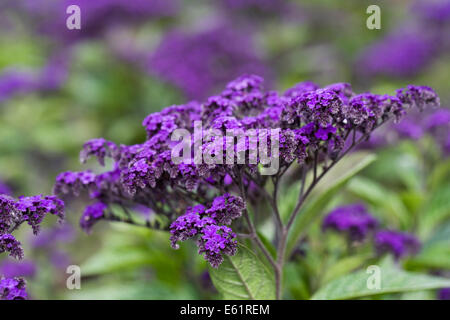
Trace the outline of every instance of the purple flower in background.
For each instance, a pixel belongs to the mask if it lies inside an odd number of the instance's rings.
[[[27,71],[23,71],[11,69],[12,70],[3,71],[0,75],[0,102],[7,100],[17,95],[28,93],[36,89],[36,75],[31,72]]]
[[[407,77],[415,75],[431,61],[436,52],[436,41],[433,37],[418,31],[401,31],[389,35],[365,49],[362,53],[359,59],[357,68],[361,74],[370,76],[377,75],[383,75],[397,77]]]
[[[26,283],[24,279],[20,278],[0,278],[0,300],[23,300],[27,299],[26,287]]]
[[[56,39],[62,42],[72,42],[84,38],[89,38],[102,35],[105,30],[112,29],[119,25],[133,25],[146,22],[151,18],[166,17],[173,16],[178,10],[177,0],[135,0],[131,1],[123,0],[66,0],[62,1],[36,0],[35,1],[19,0],[19,9],[29,14],[29,18],[39,31],[52,36]],[[66,20],[68,16],[65,10],[71,5],[76,5],[80,7],[82,24],[82,30],[69,30],[66,26]]]
[[[419,139],[423,136],[424,132],[422,126],[421,126],[415,122],[410,120],[411,119],[404,119],[404,120],[394,126],[394,128],[400,136],[406,138],[414,140],[418,140]]]
[[[30,237],[30,241],[33,248],[40,249],[38,248],[43,248],[47,249],[54,246],[59,243],[68,243],[72,241],[75,237],[75,230],[70,224],[66,223],[65,224],[56,226],[52,228],[42,230],[37,236]]]
[[[105,211],[107,207],[107,205],[101,202],[99,202],[94,204],[87,206],[80,220],[80,225],[83,231],[84,230],[86,233],[90,233],[93,226],[97,221],[104,217]]]
[[[12,191],[8,185],[2,181],[0,179],[0,195],[8,195],[8,196],[12,195]]]
[[[380,230],[375,235],[374,241],[376,252],[380,255],[384,253],[392,253],[397,260],[403,257],[408,255],[412,255],[416,253],[420,250],[421,245],[419,240],[412,234],[395,231],[385,230]]]
[[[158,48],[149,58],[149,71],[179,88],[191,99],[201,99],[229,81],[241,74],[248,73],[254,73],[269,76],[269,70],[264,66],[251,41],[251,33],[237,32],[231,28],[223,26],[196,33],[187,33],[183,31],[174,31],[165,36]]]
[[[66,252],[59,250],[53,250],[50,254],[50,261],[53,266],[57,269],[62,270],[65,272],[66,268],[71,264],[71,257]]]
[[[17,68],[7,70],[0,74],[0,102],[2,102],[20,95],[27,94],[34,92],[45,92],[59,89],[66,80],[68,75],[66,56],[61,55],[52,57],[47,64],[40,69],[37,70],[25,69],[24,70]]]
[[[66,81],[68,77],[68,61],[70,58],[68,53],[64,51],[64,52],[57,55],[51,57],[47,63],[40,71],[38,77],[36,81],[36,86],[42,91],[52,91],[60,89]]]
[[[441,300],[450,300],[450,288],[444,288],[438,291],[438,299]]]
[[[22,277],[33,278],[36,273],[36,266],[33,262],[29,260],[13,261],[8,260],[4,260],[0,265],[0,274],[7,278]]]
[[[427,118],[425,122],[426,128],[426,129],[430,130],[443,126],[449,128],[450,126],[450,110],[442,108],[437,110],[428,117]]]
[[[412,7],[414,13],[423,19],[433,23],[441,23],[446,22],[450,20],[450,0],[419,0],[414,3]]]
[[[368,233],[374,230],[378,224],[377,220],[368,213],[366,207],[361,204],[353,204],[339,207],[330,212],[324,219],[322,224],[322,228],[324,231],[330,229],[346,234],[349,238],[350,241],[362,241],[367,237]]]

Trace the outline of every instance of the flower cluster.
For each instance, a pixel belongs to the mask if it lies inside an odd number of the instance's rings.
[[[67,63],[63,60],[63,56],[54,56],[49,60],[45,66],[38,70],[11,68],[4,71],[0,74],[0,103],[19,95],[26,94],[33,92],[46,92],[59,89],[66,81],[68,68]]]
[[[26,284],[24,279],[20,278],[0,278],[0,300],[23,300],[27,298],[26,288]]]
[[[35,276],[36,272],[36,265],[32,261],[28,260],[14,261],[4,260],[0,265],[0,272],[5,278],[24,277],[29,277],[31,278]]]
[[[434,110],[430,110],[423,113],[413,112],[407,115],[400,123],[392,124],[385,129],[373,134],[368,142],[362,146],[367,148],[380,147],[386,145],[392,145],[403,139],[418,140],[426,135],[432,138],[440,148],[444,156],[450,155],[450,110],[446,108],[439,108]],[[385,130],[390,130],[391,134],[386,134]]]
[[[30,225],[35,235],[39,232],[41,222],[47,214],[52,214],[58,216],[60,220],[64,218],[64,202],[55,196],[45,196],[41,195],[26,197],[21,196],[17,199],[11,197],[7,195],[0,195],[0,253],[7,253],[12,257],[16,259],[23,259],[23,250],[21,244],[11,233],[21,225],[26,222]],[[27,295],[25,291],[25,283],[23,279],[17,278],[8,278],[0,280],[0,299],[25,299]]]
[[[413,1],[410,7],[411,15],[415,15],[414,19],[401,21],[398,27],[392,32],[388,33],[385,37],[378,40],[366,48],[362,51],[358,60],[356,68],[361,75],[370,77],[380,75],[395,77],[408,77],[417,75],[419,72],[428,66],[438,57],[448,51],[447,31],[450,21],[450,2],[447,0],[442,0],[430,1],[421,0],[417,1]]]
[[[345,233],[351,241],[361,241],[365,239],[369,232],[374,230],[378,224],[377,220],[368,213],[364,205],[360,204],[354,204],[340,207],[335,209],[327,215],[323,221],[322,228],[324,230],[331,229],[341,233]]]
[[[126,222],[140,224],[130,218],[129,213],[137,207],[147,208],[171,221],[177,221],[172,226],[172,244],[198,235],[200,250],[214,266],[219,264],[221,253],[233,251],[231,232],[226,226],[239,216],[244,206],[243,198],[248,202],[256,201],[254,189],[263,187],[268,179],[261,171],[269,166],[259,152],[252,158],[253,151],[261,146],[265,147],[268,158],[279,160],[279,165],[271,174],[278,178],[295,162],[307,170],[317,166],[318,162],[328,163],[337,161],[353,147],[369,138],[373,130],[391,119],[398,120],[411,108],[422,110],[426,106],[439,106],[439,98],[431,88],[423,86],[408,86],[392,96],[368,93],[356,94],[348,83],[337,83],[322,88],[311,82],[300,83],[282,93],[263,90],[263,78],[253,75],[244,75],[230,82],[220,94],[209,98],[203,103],[195,102],[167,107],[161,111],[148,115],[142,122],[148,136],[143,143],[132,145],[118,145],[103,139],[88,140],[81,153],[82,162],[93,156],[103,164],[106,156],[112,159],[112,170],[97,174],[90,171],[61,173],[56,179],[54,190],[56,194],[76,194],[86,191],[95,204],[88,207],[80,222],[84,230],[89,231],[93,224],[100,219],[122,221],[125,213],[128,217]],[[231,140],[231,148],[226,134],[230,130],[254,132],[254,136],[244,135],[243,139]],[[279,133],[279,141],[268,134],[268,130]],[[209,208],[193,206],[199,204],[212,204]],[[279,151],[273,148],[274,142],[279,142]],[[369,220],[365,228],[372,228]],[[158,228],[168,229],[162,223]],[[231,195],[239,193],[240,199]],[[150,221],[146,221],[145,226],[151,226]],[[220,243],[214,250],[213,243]],[[362,228],[355,234],[365,232]],[[183,161],[174,161],[178,156]],[[116,213],[120,209],[124,211],[120,214]]]
[[[386,253],[390,253],[397,259],[417,253],[420,249],[420,241],[412,234],[397,231],[385,230],[377,230],[379,225],[378,221],[368,213],[366,207],[361,204],[352,204],[339,207],[330,212],[324,219],[322,223],[322,229],[325,230],[331,229],[346,235],[350,241],[361,241],[367,238],[371,231],[373,234],[373,243],[378,256]]]
[[[64,42],[71,42],[79,40],[81,38],[90,38],[100,36],[106,30],[112,27],[126,23],[132,23],[143,22],[150,18],[165,17],[174,15],[178,10],[177,0],[154,0],[150,2],[145,0],[136,0],[132,1],[120,0],[99,0],[95,1],[85,0],[66,0],[55,3],[51,1],[41,0],[37,0],[32,3],[25,1],[17,1],[17,9],[24,13],[29,14],[29,20],[36,25],[36,29],[41,32],[51,36],[55,39]],[[82,16],[82,32],[76,32],[79,30],[68,30],[66,26],[66,21],[67,17],[66,10],[70,5],[75,5],[79,6]]]
[[[420,243],[418,239],[413,235],[408,233],[401,232],[388,230],[379,230],[375,235],[375,247],[378,254],[388,253],[392,253],[396,259],[401,258],[405,256],[417,253],[420,249]]]
[[[270,72],[257,54],[251,41],[251,32],[242,33],[238,32],[228,25],[221,25],[210,29],[196,33],[188,34],[184,31],[174,31],[165,36],[156,51],[150,55],[148,64],[149,72],[159,76],[182,90],[189,99],[202,99],[227,81],[245,72],[257,73],[269,76]]]
[[[199,249],[199,254],[203,254],[205,259],[216,269],[223,261],[223,254],[230,255],[234,255],[237,248],[237,241],[233,240],[236,236],[229,227],[220,224],[229,225],[235,219],[241,216],[242,212],[245,208],[244,202],[240,197],[236,197],[229,194],[225,194],[215,198],[210,208],[206,210],[203,205],[198,205],[187,209],[186,213],[175,220],[170,227],[171,239],[172,247],[176,249],[179,247],[177,241],[184,241],[192,238],[198,236],[197,245]]]

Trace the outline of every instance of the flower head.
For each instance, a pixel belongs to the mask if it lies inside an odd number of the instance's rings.
[[[369,232],[374,230],[378,224],[377,220],[368,213],[366,208],[361,204],[354,204],[340,207],[335,209],[327,215],[323,221],[322,226],[323,230],[332,229],[338,232],[344,233],[353,241],[360,241],[366,238]]]
[[[388,253],[392,253],[397,260],[405,256],[410,255],[417,253],[420,249],[420,243],[418,239],[412,234],[395,231],[385,230],[380,230],[375,235],[375,247],[378,254]]]
[[[26,284],[25,280],[22,278],[0,278],[0,300],[23,300],[27,299]]]

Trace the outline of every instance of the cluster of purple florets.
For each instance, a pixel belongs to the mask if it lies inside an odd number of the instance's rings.
[[[95,204],[88,207],[80,222],[84,230],[89,231],[97,220],[114,218],[113,208],[133,209],[137,206],[146,207],[156,214],[162,215],[173,221],[185,213],[187,208],[199,203],[212,203],[212,207],[197,217],[214,219],[214,225],[227,225],[240,214],[236,208],[242,208],[241,200],[223,195],[247,192],[247,201],[252,201],[251,191],[258,183],[263,185],[267,178],[260,173],[261,168],[268,165],[258,157],[256,163],[249,162],[254,140],[248,136],[233,145],[234,157],[230,164],[226,151],[228,146],[226,136],[227,130],[253,130],[258,133],[271,129],[279,131],[279,154],[272,153],[271,136],[264,140],[258,135],[256,143],[268,143],[268,157],[279,157],[279,168],[275,175],[286,170],[294,161],[309,168],[314,161],[336,160],[344,153],[346,144],[357,136],[367,138],[374,129],[390,119],[398,119],[411,107],[422,109],[425,105],[439,106],[439,98],[431,88],[423,86],[411,86],[398,90],[395,96],[368,93],[356,94],[348,83],[338,83],[322,88],[311,82],[300,83],[281,94],[275,91],[264,91],[262,78],[254,75],[246,75],[231,81],[220,94],[209,98],[203,103],[195,102],[167,107],[161,111],[149,115],[142,121],[148,137],[143,143],[132,145],[119,145],[101,138],[86,142],[81,153],[81,159],[84,163],[89,157],[97,157],[101,165],[105,163],[105,158],[111,158],[112,170],[97,175],[90,171],[61,173],[56,179],[55,194],[78,194],[85,189]],[[191,153],[183,154],[183,161],[175,163],[172,158],[174,150],[181,142],[171,136],[176,129],[182,129],[191,139],[186,143],[191,149]],[[197,161],[200,150],[200,158],[206,151],[215,157],[215,162]],[[190,232],[201,234],[204,227],[180,233],[178,240],[191,236]],[[229,229],[221,227],[217,233],[230,235]],[[243,162],[236,161],[238,154],[245,154]],[[213,130],[223,135],[210,137]],[[201,251],[209,250],[208,240]],[[202,127],[197,128],[198,121]]]
[[[236,197],[229,194],[225,194],[222,196],[216,197],[212,203],[211,207],[207,209],[202,205],[198,205],[188,208],[185,214],[176,219],[171,225],[170,228],[172,248],[178,249],[177,241],[184,241],[197,236],[197,244],[199,251],[210,264],[216,268],[223,262],[223,255],[234,255],[237,249],[237,241],[235,240],[236,234],[227,226],[235,219],[241,216],[242,212],[245,208],[245,203],[240,197]]]
[[[403,257],[417,253],[420,249],[420,241],[413,235],[408,233],[390,230],[377,230],[379,223],[367,210],[363,204],[352,204],[339,207],[330,212],[324,219],[322,223],[322,229],[325,231],[329,229],[333,230],[339,233],[345,234],[350,242],[360,242],[365,240],[371,234],[373,234],[375,250],[379,256],[386,253],[391,253],[397,260]]]
[[[64,218],[64,202],[55,196],[45,196],[41,195],[26,197],[20,197],[16,199],[10,196],[2,194],[0,197],[0,253],[7,253],[12,257],[16,259],[22,259],[24,255],[21,244],[12,234],[21,224],[26,223],[30,225],[35,235],[39,232],[41,223],[47,214],[52,214],[56,216],[61,220]],[[0,299],[24,299],[28,296],[25,291],[25,281],[20,278],[1,278],[0,283]]]
[[[50,213],[57,216],[62,220],[64,217],[64,203],[55,196],[42,196],[42,195],[27,197],[20,197],[17,199],[4,195],[0,195],[0,253],[7,252],[13,257],[19,259],[23,258],[23,251],[20,244],[11,233],[20,226],[24,222],[28,223],[32,228],[34,234],[39,233],[40,224],[45,216]]]
[[[378,221],[368,213],[366,207],[361,204],[350,204],[352,205],[342,206],[335,209],[328,214],[323,221],[322,228],[324,230],[332,229],[338,232],[347,234],[350,241],[360,241],[365,239],[368,233],[374,230],[378,226]]]
[[[27,298],[26,284],[24,279],[15,277],[16,278],[0,278],[0,300],[23,300]]]

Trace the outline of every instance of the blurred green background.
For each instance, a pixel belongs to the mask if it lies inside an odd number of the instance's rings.
[[[164,107],[217,93],[223,85],[241,73],[262,71],[269,89],[284,90],[301,81],[310,80],[322,85],[338,82],[350,82],[356,92],[394,93],[395,89],[411,83],[432,86],[441,98],[442,107],[447,108],[450,100],[449,20],[424,15],[418,1],[307,0],[299,1],[156,1],[154,7],[115,0],[101,10],[82,1],[82,29],[74,36],[59,23],[68,16],[63,9],[66,1],[16,1],[0,3],[0,180],[10,188],[15,196],[51,193],[54,180],[58,172],[81,169],[77,154],[86,140],[99,137],[125,144],[139,143],[145,139],[145,129],[140,125],[145,116]],[[196,253],[194,244],[186,243],[177,252],[170,248],[167,234],[114,223],[98,223],[92,235],[82,234],[77,225],[84,205],[81,201],[66,208],[71,237],[59,237],[40,247],[33,244],[34,239],[24,230],[19,237],[26,247],[25,257],[35,263],[36,272],[27,278],[30,297],[38,299],[176,299],[219,298],[206,273],[206,265]],[[416,233],[426,243],[421,254],[404,262],[407,269],[444,274],[450,270],[450,223],[450,163],[435,138],[426,134],[418,140],[405,139],[376,148],[377,159],[353,179],[322,208],[318,215],[323,215],[338,204],[353,201],[365,201],[371,210],[386,226]],[[320,233],[320,219],[309,230],[306,258],[292,261],[288,266],[286,297],[298,299],[308,299],[320,285],[362,265],[369,253],[364,247],[343,270],[328,269],[340,258],[338,240],[326,238]],[[390,60],[391,51],[383,47],[373,47],[399,32],[413,32],[418,38],[425,36],[424,43],[414,44],[412,48],[426,47],[420,57],[410,57],[411,51],[398,60],[413,59],[412,65],[390,72],[395,61],[380,65],[363,59]],[[83,278],[81,290],[66,290],[67,264],[81,265]],[[369,30],[366,26],[367,6],[377,3],[381,9],[381,30]],[[47,219],[48,235],[54,227],[56,221]],[[422,292],[420,298],[434,298],[434,292]],[[92,161],[85,168],[98,169]],[[376,65],[375,72],[369,66]]]

